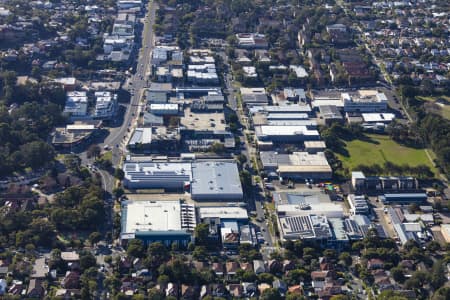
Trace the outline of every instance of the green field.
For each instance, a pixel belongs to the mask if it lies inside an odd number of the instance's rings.
[[[385,135],[369,134],[367,136],[367,141],[359,140],[354,140],[347,142],[345,148],[348,152],[348,156],[338,154],[339,159],[343,162],[343,165],[351,170],[358,165],[371,165],[376,164],[383,165],[387,160],[397,165],[402,165],[406,164],[411,166],[415,166],[420,164],[424,164],[430,167],[434,173],[436,170],[428,158],[424,149],[416,149],[403,146],[390,139],[390,137]]]
[[[444,96],[427,97],[423,96],[419,96],[415,97],[419,100],[435,103],[439,108],[438,113],[448,120],[450,120],[450,105],[445,103],[450,103],[450,97],[448,96],[442,95]],[[435,101],[439,100],[439,99],[444,101],[437,102]]]

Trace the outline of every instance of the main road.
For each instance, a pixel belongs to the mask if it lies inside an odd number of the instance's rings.
[[[142,47],[139,52],[136,69],[136,71],[131,80],[131,84],[132,95],[128,106],[124,114],[122,126],[112,130],[110,134],[105,138],[104,145],[112,146],[112,162],[114,166],[118,165],[125,150],[125,145],[122,144],[126,141],[127,135],[131,132],[138,119],[138,108],[140,105],[140,100],[143,93],[143,89],[147,87],[147,78],[146,73],[150,66],[151,55],[154,45],[154,38],[153,27],[155,20],[156,7],[157,5],[154,1],[150,0],[147,13],[144,19],[144,28],[142,34]]]

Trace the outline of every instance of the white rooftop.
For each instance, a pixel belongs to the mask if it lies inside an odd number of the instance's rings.
[[[126,215],[123,219],[122,230],[123,233],[134,233],[137,231],[178,231],[182,229],[181,214],[181,205],[180,201],[129,201],[122,205],[122,207],[126,206]]]
[[[248,219],[248,216],[247,211],[245,208],[236,206],[227,206],[223,207],[200,207],[199,210],[199,215],[200,219],[209,218],[232,219]]]
[[[300,135],[315,136],[319,135],[318,131],[316,130],[310,130],[305,126],[297,126],[293,125],[285,126],[275,126],[263,125],[259,127],[260,129],[260,133],[261,135],[272,136],[277,136]]]

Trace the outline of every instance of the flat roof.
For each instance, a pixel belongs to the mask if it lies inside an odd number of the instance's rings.
[[[180,120],[180,125],[184,127],[189,130],[196,130],[201,131],[205,130],[214,131],[223,131],[227,130],[227,125],[225,121],[225,116],[223,112],[207,112],[203,113],[192,112],[189,107],[184,110],[184,116]]]
[[[320,152],[313,154],[306,152],[293,152],[289,157],[290,161],[290,165],[299,166],[329,166],[328,162],[324,153],[325,152]]]
[[[304,144],[305,148],[321,148],[325,149],[326,147],[326,145],[324,141],[305,141]]]
[[[285,126],[279,125],[262,125],[256,128],[257,129],[261,129],[256,132],[261,135],[274,136],[301,135],[314,136],[318,136],[319,134],[320,133],[316,130],[309,130],[306,126],[296,125],[289,125]]]
[[[152,140],[152,128],[136,128],[129,142],[129,145],[142,144],[150,144]]]
[[[217,207],[199,207],[198,209],[199,217],[200,219],[209,218],[232,219],[243,219],[247,220],[248,218],[247,210],[245,208],[236,206],[219,206]]]
[[[242,199],[243,195],[237,164],[234,162],[198,162],[192,164],[192,174],[193,180],[191,184],[191,193],[193,199],[197,199],[211,197],[218,200],[222,196],[224,200],[233,198],[236,199]]]
[[[330,166],[328,165],[281,165],[277,168],[280,173],[303,172],[331,172],[332,170]]]
[[[362,113],[362,117],[365,123],[366,122],[389,122],[395,119],[395,115],[391,113]]]
[[[95,129],[95,125],[91,124],[69,124],[65,126],[68,131],[73,130],[93,130]]]
[[[122,234],[142,232],[163,231],[185,231],[190,227],[195,227],[195,210],[193,206],[183,204],[179,201],[126,201],[121,204],[122,212]],[[185,224],[187,223],[194,223],[192,224]]]
[[[131,182],[151,182],[164,184],[165,181],[170,180],[170,181],[175,180],[182,183],[185,182],[190,182],[192,177],[191,167],[191,163],[169,162],[157,163],[159,162],[124,162],[123,169],[125,173],[125,178]]]
[[[294,237],[296,236],[301,239],[326,239],[332,237],[330,226],[326,217],[324,216],[310,215],[305,216],[301,216],[281,217],[279,219],[281,226],[280,226],[284,236],[289,236]]]
[[[241,87],[240,90],[241,94],[266,94],[266,92],[265,88],[261,87],[262,88],[249,88]]]

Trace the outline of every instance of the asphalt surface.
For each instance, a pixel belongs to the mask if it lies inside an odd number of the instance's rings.
[[[115,167],[120,163],[121,158],[126,152],[125,144],[127,139],[135,126],[138,119],[138,114],[141,96],[148,83],[146,76],[146,73],[150,66],[150,61],[151,55],[154,45],[154,40],[153,25],[155,20],[156,4],[152,0],[149,4],[149,9],[145,17],[144,23],[144,27],[142,35],[142,47],[139,52],[135,74],[131,78],[131,83],[130,92],[132,92],[130,103],[126,108],[123,119],[123,123],[120,127],[111,129],[103,144],[111,147],[113,153],[112,162]]]

